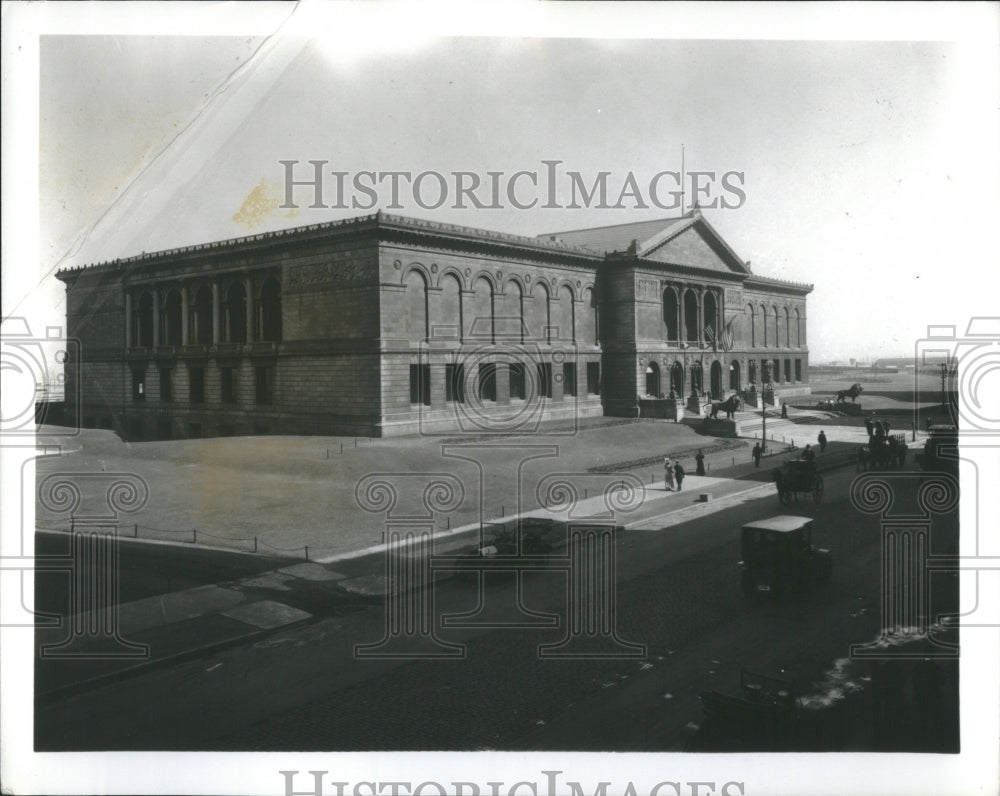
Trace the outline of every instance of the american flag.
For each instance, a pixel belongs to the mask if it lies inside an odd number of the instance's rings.
[[[709,343],[716,349],[721,345],[722,349],[727,352],[733,348],[735,343],[732,327],[734,317],[726,326],[717,339],[715,328],[711,325],[707,325],[704,330],[705,336]]]

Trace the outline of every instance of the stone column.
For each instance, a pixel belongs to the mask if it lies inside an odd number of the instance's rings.
[[[186,285],[181,285],[180,289],[181,299],[181,344],[185,346],[189,344],[189,304],[188,289]]]
[[[698,288],[698,302],[697,306],[698,314],[697,339],[699,343],[699,347],[704,344],[705,337],[704,330],[705,326],[704,313],[704,296],[705,292],[704,288]]]
[[[152,289],[153,311],[153,346],[156,347],[160,345],[160,312],[159,291],[155,288]]]
[[[212,283],[212,341],[216,346],[220,341],[220,306],[219,287],[218,283]]]
[[[251,343],[254,338],[254,314],[253,291],[253,280],[250,276],[245,279],[246,303],[246,342]]]
[[[132,347],[133,310],[131,293],[125,292],[125,346],[127,349]]]

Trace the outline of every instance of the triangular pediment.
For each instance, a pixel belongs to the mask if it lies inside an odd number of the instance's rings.
[[[694,218],[680,229],[669,230],[665,235],[658,236],[639,244],[638,254],[642,259],[694,267],[730,274],[734,273],[745,274],[749,273],[744,263],[707,222],[699,216]]]

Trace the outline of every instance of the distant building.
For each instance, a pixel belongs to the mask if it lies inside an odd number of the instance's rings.
[[[696,210],[682,217],[525,237],[381,214],[154,253],[58,272],[67,289],[67,332],[81,341],[82,358],[67,365],[67,396],[82,395],[78,410],[86,425],[114,428],[135,439],[271,433],[387,435],[475,428],[522,430],[535,421],[603,415],[635,416],[639,398],[698,392],[715,398],[770,383],[779,397],[808,394],[807,285],[757,276]]]

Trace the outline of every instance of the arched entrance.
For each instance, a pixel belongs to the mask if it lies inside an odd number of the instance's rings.
[[[680,362],[675,361],[671,368],[671,390],[680,398],[684,398],[684,372],[683,367]]]
[[[730,366],[730,381],[729,388],[734,391],[739,392],[741,388],[741,379],[740,364],[738,360],[733,360]]]
[[[691,384],[692,392],[696,390],[699,394],[703,392],[703,372],[701,362],[696,362],[691,365],[690,375],[691,377]]]
[[[712,363],[710,374],[711,372],[711,393],[713,399],[718,400],[722,398],[722,369],[721,364],[717,361]]]
[[[646,394],[655,397],[659,397],[660,393],[660,371],[657,362],[650,362],[647,366],[645,371],[646,387]]]

